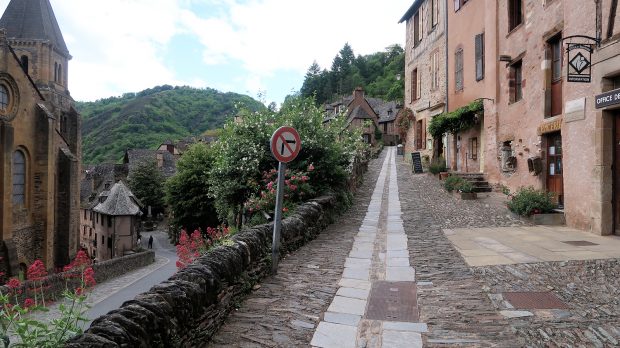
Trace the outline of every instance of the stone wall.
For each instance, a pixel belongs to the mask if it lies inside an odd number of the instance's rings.
[[[112,278],[117,277],[128,272],[148,265],[154,262],[155,256],[154,251],[150,250],[102,262],[95,263],[93,266],[95,273],[95,279],[98,284]],[[68,272],[48,275],[43,281],[43,287],[49,287],[45,292],[47,298],[57,298],[61,297],[64,290],[69,286],[79,286],[78,280],[74,278],[68,277]],[[28,295],[27,290],[31,285],[29,281],[25,281],[17,292],[21,292],[20,299],[23,301]],[[11,290],[5,285],[0,286],[0,293],[5,294]]]
[[[125,303],[119,308],[95,320],[85,333],[68,341],[66,347],[76,348],[87,347],[183,347],[204,346],[225,320],[227,315],[243,298],[259,280],[270,273],[271,265],[271,247],[273,223],[270,223],[242,230],[231,238],[232,243],[214,248],[185,269],[179,271],[168,280],[152,288],[148,291]],[[299,206],[293,215],[282,221],[282,231],[281,256],[293,250],[312,239],[330,223],[336,211],[336,200],[332,197],[321,197]]]

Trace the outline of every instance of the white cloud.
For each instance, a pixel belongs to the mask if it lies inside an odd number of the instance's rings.
[[[404,26],[396,24],[398,20],[411,4],[412,0],[389,0],[381,3],[369,0],[322,0],[306,1],[271,0],[50,0],[68,46],[74,58],[70,63],[70,89],[76,100],[91,100],[143,89],[159,84],[203,84],[206,77],[198,75],[184,82],[175,75],[175,66],[166,66],[163,57],[166,51],[175,48],[170,46],[171,39],[178,34],[196,35],[202,47],[202,55],[205,65],[216,65],[237,60],[246,73],[243,81],[209,81],[214,86],[232,86],[235,91],[252,95],[265,90],[264,80],[287,71],[295,71],[302,76],[315,58],[323,68],[329,68],[331,61],[346,41],[350,43],[356,54],[366,54],[378,51],[391,44],[404,42]],[[0,11],[4,10],[10,0],[0,0]],[[214,9],[209,13],[203,13],[205,9]],[[191,12],[198,7],[202,12]],[[279,93],[268,91],[272,96]]]

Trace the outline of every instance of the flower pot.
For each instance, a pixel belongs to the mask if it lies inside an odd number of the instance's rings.
[[[473,200],[477,199],[477,195],[476,192],[460,192],[460,198],[463,200]]]
[[[439,179],[442,180],[446,179],[450,174],[447,172],[440,172],[439,175]]]
[[[562,213],[547,213],[543,214],[534,214],[529,217],[529,220],[533,223],[537,225],[560,226],[566,224],[565,215]]]

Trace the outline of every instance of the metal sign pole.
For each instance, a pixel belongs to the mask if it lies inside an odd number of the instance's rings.
[[[286,163],[283,162],[279,162],[278,178],[277,183],[277,191],[275,209],[274,225],[272,247],[272,273],[273,275],[277,274],[277,269],[279,257],[280,234],[281,228],[282,209],[283,201],[283,188],[285,180]]]

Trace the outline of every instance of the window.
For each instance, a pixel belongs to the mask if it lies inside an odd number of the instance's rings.
[[[87,217],[87,210],[84,210],[84,218],[86,221]]]
[[[411,100],[412,102],[418,99],[419,98],[418,87],[418,70],[414,69],[412,73],[411,90]]]
[[[423,122],[422,120],[418,120],[416,123],[416,145],[416,149],[422,149],[423,143],[423,138],[422,134]]]
[[[12,203],[19,205],[25,205],[25,191],[26,169],[26,163],[25,156],[23,152],[18,150],[13,153],[13,188],[12,197],[13,195]]]
[[[508,0],[508,10],[509,28],[510,32],[522,23],[522,0]]]
[[[59,63],[58,68],[58,78],[57,82],[62,85],[63,81],[62,71],[62,67]]]
[[[440,68],[439,59],[439,52],[437,51],[432,54],[431,62],[432,68],[431,66],[432,72],[431,70],[432,84],[432,89],[437,89],[439,86],[439,72]]]
[[[112,227],[112,218],[113,217],[109,216],[107,218],[108,222],[107,220],[108,224],[108,227]]]
[[[417,46],[420,41],[421,41],[420,28],[420,11],[414,15],[414,23],[414,46]]]
[[[101,244],[104,245],[105,245],[105,236],[101,236]]]
[[[478,148],[478,141],[477,137],[473,137],[475,138],[470,138],[470,149],[471,159],[473,160],[477,160]]]
[[[454,0],[454,6],[455,12],[459,10],[461,6],[461,0]]]
[[[58,79],[58,64],[59,63],[55,62],[54,73],[54,81],[55,83]]]
[[[516,102],[522,99],[522,62],[521,60],[511,65],[511,78],[510,89],[511,93],[510,100],[512,102]]]
[[[558,36],[549,41],[549,45],[551,49],[552,71],[552,80],[553,82],[557,81],[562,78],[561,68],[562,62],[561,41],[559,36]]]
[[[431,0],[431,21],[432,25],[431,29],[435,28],[436,27],[438,23],[439,11],[439,0]]]
[[[475,36],[475,61],[476,77],[476,81],[480,81],[484,79],[484,33]]]
[[[20,59],[20,61],[23,71],[27,74],[28,74],[29,68],[29,61],[28,56],[24,55],[22,55]]]
[[[612,81],[613,85],[613,89],[619,89],[620,87],[620,76],[618,76],[612,79],[614,80]]]
[[[458,49],[455,54],[455,90],[458,91],[462,91],[464,87],[463,84],[463,51],[462,49]]]
[[[8,109],[9,103],[9,94],[8,90],[5,85],[0,85],[0,111],[5,111]]]

